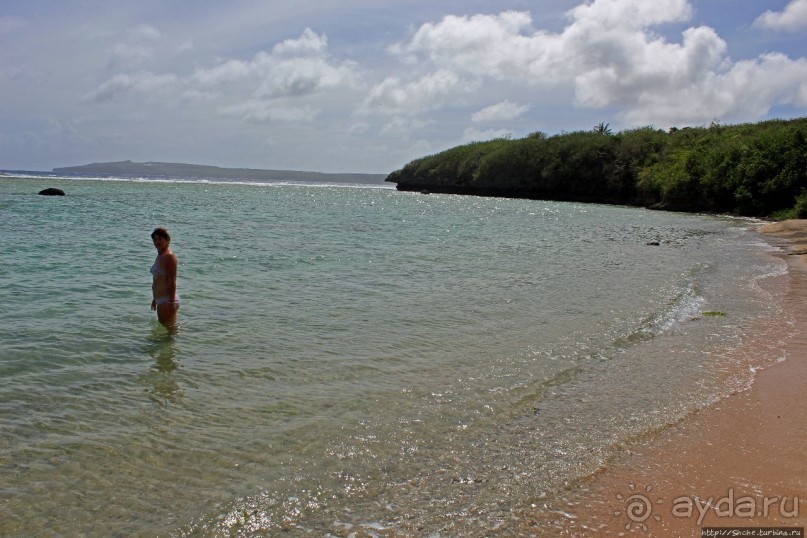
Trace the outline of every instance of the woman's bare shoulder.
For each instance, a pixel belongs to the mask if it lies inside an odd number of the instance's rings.
[[[178,259],[176,255],[172,252],[168,252],[160,256],[162,264],[167,267],[176,267],[178,264]]]

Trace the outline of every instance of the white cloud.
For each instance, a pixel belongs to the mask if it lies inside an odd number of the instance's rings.
[[[112,49],[113,56],[112,65],[117,66],[121,64],[140,64],[151,58],[154,52],[152,48],[147,46],[125,43],[117,43]]]
[[[258,66],[264,63],[263,58],[267,56],[265,52],[259,52],[251,62],[233,59],[227,60],[212,68],[198,69],[190,81],[206,85],[215,85],[248,77],[258,70]]]
[[[296,58],[292,60],[285,60],[274,63],[256,91],[256,95],[262,97],[269,97],[305,95],[342,86],[355,86],[358,82],[356,66],[348,61],[338,65],[332,65],[322,58]]]
[[[426,60],[444,69],[457,70],[478,76],[521,77],[533,62],[539,61],[552,51],[546,47],[551,39],[544,34],[532,31],[531,14],[524,12],[504,12],[499,15],[447,16],[440,22],[423,24],[408,43],[394,46],[389,50],[413,63]]]
[[[240,118],[252,122],[264,123],[265,122],[297,122],[310,123],[316,118],[319,112],[311,107],[299,107],[289,106],[282,103],[267,101],[253,100],[234,105],[223,107],[219,109],[222,114]]]
[[[152,26],[146,24],[142,24],[127,31],[128,40],[140,42],[153,42],[158,41],[161,37],[161,32]]]
[[[318,35],[309,28],[306,28],[298,39],[288,39],[274,46],[272,51],[274,55],[280,56],[285,55],[298,56],[313,55],[317,56],[323,54],[327,47],[327,37],[324,35]]]
[[[704,26],[687,28],[682,34],[680,42],[669,41],[653,29],[659,25],[684,22],[692,18],[693,8],[687,0],[593,0],[568,11],[570,22],[561,32],[551,33],[534,29],[528,12],[504,12],[498,15],[448,16],[437,22],[422,25],[407,42],[394,46],[390,50],[405,62],[436,70],[420,80],[426,80],[438,73],[453,73],[454,85],[444,84],[439,96],[446,101],[462,77],[483,81],[496,80],[525,87],[573,85],[576,105],[586,108],[620,107],[627,121],[668,122],[706,122],[718,115],[747,114],[752,110],[765,114],[774,104],[798,102],[797,96],[804,92],[803,62],[781,55],[734,63],[727,55],[727,44],[712,28]],[[373,97],[386,96],[387,103],[415,111],[428,109],[409,96],[418,94],[413,83],[406,85],[397,80],[389,80],[375,88]],[[753,94],[740,81],[755,79]],[[770,69],[773,64],[780,70],[778,76],[771,76]]]
[[[579,5],[568,13],[574,18],[576,25],[607,29],[629,29],[640,30],[657,25],[687,21],[692,17],[693,9],[687,0],[658,0],[650,2],[643,0],[596,0]]]
[[[481,130],[472,126],[465,129],[462,137],[464,142],[469,142],[491,140],[493,139],[507,137],[511,135],[510,131],[503,129],[497,129]]]
[[[628,110],[626,117],[632,124],[646,124],[661,122],[666,125],[681,123],[699,123],[708,118],[729,118],[742,112],[742,117],[762,117],[767,114],[774,103],[794,105],[800,107],[807,107],[807,59],[792,60],[781,54],[771,53],[756,59],[737,62],[728,70],[710,73],[698,83],[691,83],[676,92],[662,94],[648,92],[639,96],[637,104]]]
[[[379,132],[384,135],[390,135],[402,138],[408,140],[410,134],[414,131],[422,129],[434,123],[434,120],[422,120],[417,118],[396,116],[386,122]]]
[[[754,22],[754,26],[771,30],[798,31],[807,28],[807,0],[793,0],[780,12],[776,12],[769,10],[758,17]]]
[[[458,94],[472,92],[476,87],[475,82],[463,81],[453,70],[441,69],[406,84],[399,77],[389,77],[371,89],[370,93],[361,108],[364,113],[372,112],[385,114],[402,115],[413,115],[441,107]]]
[[[249,61],[234,59],[227,60],[214,67],[197,70],[191,80],[202,85],[213,86],[235,81],[242,81],[250,84],[255,97],[267,98],[306,95],[340,86],[358,86],[360,77],[357,64],[347,61],[335,63],[326,55],[327,40],[325,36],[319,36],[307,28],[299,39],[290,39],[282,42],[275,46],[270,54],[262,50]]]
[[[358,121],[350,124],[345,131],[349,134],[362,135],[367,133],[370,131],[371,127],[370,123]]]
[[[474,122],[485,122],[506,121],[516,119],[530,109],[529,105],[525,105],[508,101],[505,101],[492,105],[472,114],[471,119]]]
[[[217,92],[207,91],[203,91],[196,88],[191,88],[182,92],[180,96],[183,101],[193,104],[201,104],[214,102],[222,96]]]
[[[156,54],[156,46],[161,37],[161,33],[154,27],[147,25],[140,25],[127,31],[123,39],[112,47],[112,56],[111,65],[117,68],[141,64],[150,59]]]
[[[175,91],[179,99],[163,102],[170,104],[180,103],[192,106],[211,106],[222,115],[258,122],[281,121],[311,122],[320,111],[303,103],[292,105],[282,99],[312,96],[323,91],[344,87],[355,88],[361,83],[357,65],[349,61],[335,62],[326,53],[327,39],[306,28],[299,39],[286,40],[276,45],[271,52],[260,51],[249,60],[227,59],[212,67],[198,69],[186,78],[170,73],[160,75],[147,71],[116,74],[108,79],[86,97],[90,102],[107,102],[132,94],[163,96],[169,89]],[[132,40],[136,37],[146,42],[159,40],[159,32],[149,27],[140,27],[129,33]],[[136,59],[136,48],[129,48],[130,60]]]
[[[412,143],[406,150],[406,155],[420,156],[427,155],[435,152],[436,148],[429,141],[424,139],[420,139]],[[399,148],[393,148],[392,150],[393,154]]]
[[[677,45],[667,43],[646,29],[657,24],[678,22],[690,16],[691,9],[685,0],[659,0],[651,4],[642,0],[596,0],[569,11],[572,22],[562,33],[553,34],[532,29],[531,15],[526,12],[505,12],[498,15],[477,15],[470,17],[447,16],[440,23],[423,25],[408,43],[394,47],[394,52],[421,60],[427,60],[440,67],[479,76],[539,83],[563,81],[592,69],[601,69],[609,65],[630,67],[632,61],[641,60],[644,65],[652,58],[643,58]],[[630,17],[623,15],[634,11]]]
[[[580,65],[575,76],[576,98],[579,105],[597,108],[617,104],[629,107],[635,106],[648,94],[669,97],[693,87],[698,87],[702,81],[720,70],[726,61],[726,43],[710,28],[701,27],[685,30],[681,44],[669,43],[660,40],[648,41],[639,38],[621,43],[611,41],[615,49],[608,51],[599,50]]]
[[[163,94],[176,86],[179,82],[179,78],[172,74],[157,75],[150,72],[145,71],[134,74],[118,74],[110,78],[87,96],[86,100],[99,103],[110,101],[121,95],[129,93],[139,93],[147,95]]]

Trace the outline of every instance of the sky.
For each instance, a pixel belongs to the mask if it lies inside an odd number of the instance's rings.
[[[179,162],[230,167],[346,172],[389,173],[414,159],[469,142],[502,137],[520,138],[538,131],[551,135],[592,128],[606,122],[614,132],[645,126],[660,128],[725,124],[807,116],[807,0],[228,0],[92,0],[0,0],[0,169],[33,170],[119,160]]]

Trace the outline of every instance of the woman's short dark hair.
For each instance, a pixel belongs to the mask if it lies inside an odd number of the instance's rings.
[[[151,238],[160,237],[170,242],[171,238],[169,233],[167,229],[162,227],[157,227],[151,234]]]

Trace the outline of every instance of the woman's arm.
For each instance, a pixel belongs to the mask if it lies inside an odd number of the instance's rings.
[[[156,278],[152,278],[152,297],[151,310],[156,310]]]
[[[176,255],[172,254],[169,256],[165,256],[164,265],[164,269],[166,273],[167,294],[171,302],[174,302],[174,298],[176,295],[177,283],[178,261]]]

